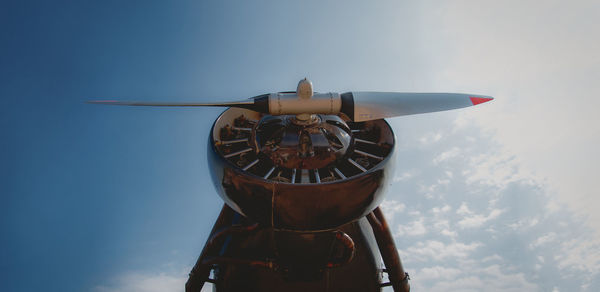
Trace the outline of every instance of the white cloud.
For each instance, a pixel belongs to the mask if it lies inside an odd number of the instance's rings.
[[[589,236],[582,236],[565,241],[560,246],[560,252],[555,255],[554,258],[558,263],[558,268],[565,270],[570,270],[579,273],[583,272],[587,274],[589,278],[597,276],[600,271],[600,240],[597,238],[589,238]]]
[[[437,165],[438,164],[440,163],[456,157],[460,154],[460,150],[458,147],[455,147],[443,152],[436,157],[434,158],[433,163]]]
[[[417,242],[417,244],[406,249],[400,252],[407,262],[414,261],[425,261],[432,260],[439,261],[451,258],[465,258],[473,251],[483,245],[479,242],[474,242],[467,244],[459,242],[453,242],[448,244],[435,240],[428,240],[424,242]]]
[[[431,209],[432,213],[436,214],[445,213],[451,210],[451,207],[449,205],[445,205],[442,207],[435,207]]]
[[[94,292],[159,292],[180,291],[184,290],[185,284],[188,278],[186,273],[184,272],[177,274],[155,273],[131,272],[118,277],[113,282],[115,283],[101,285],[94,288]],[[202,292],[212,291],[212,285],[208,283],[203,287]]]
[[[420,144],[426,145],[435,143],[441,140],[442,136],[441,132],[437,132],[435,133],[428,133],[422,136],[419,140],[422,143]]]
[[[418,277],[421,275],[415,275],[413,283],[415,290],[424,291],[539,291],[537,285],[528,281],[523,273],[518,273],[510,272],[509,270],[498,265],[492,265],[487,267],[479,268],[471,266],[462,267],[459,273],[450,270],[449,272],[456,277],[445,278],[441,273],[439,278],[435,280],[430,277],[435,275],[436,270],[427,271],[423,280]]]
[[[413,177],[415,175],[411,172],[405,171],[406,172],[402,172],[400,175],[396,175],[393,180],[394,182],[398,182],[405,181]]]
[[[502,257],[498,256],[500,255],[494,254],[490,256],[488,256],[482,259],[482,262],[497,261],[502,261]]]
[[[451,209],[450,205],[446,205],[442,207],[435,207],[431,210],[434,215],[432,226],[441,234],[445,236],[451,237],[455,237],[458,235],[456,231],[452,230],[450,226],[449,220],[445,219],[442,215],[450,211]]]
[[[418,273],[418,277],[419,281],[434,280],[449,280],[453,279],[462,274],[462,272],[460,269],[443,267],[444,266],[435,266],[431,267],[426,267],[421,269]]]
[[[417,217],[421,216],[421,212],[417,210],[413,210],[413,211],[408,212],[409,215],[413,217]]]
[[[468,214],[459,221],[458,224],[461,228],[473,228],[482,226],[482,225],[491,220],[495,219],[505,211],[503,210],[498,209],[494,209],[490,211],[490,213],[486,216],[485,216],[481,214]]]
[[[385,199],[384,200],[379,206],[384,214],[385,214],[387,221],[392,222],[394,219],[396,214],[404,212],[406,205],[395,200],[391,200]]]
[[[546,205],[546,208],[550,213],[558,211],[561,207],[560,203],[555,200],[554,198],[550,198],[550,199]]]
[[[514,182],[533,184],[536,178],[533,174],[525,172],[514,155],[512,155],[505,151],[500,151],[490,155],[489,153],[477,155],[470,158],[469,163],[469,168],[463,172],[463,176],[467,177],[466,181],[468,184],[479,183],[498,187],[501,189]]]
[[[457,209],[456,213],[460,215],[466,215],[473,214],[473,213],[468,207],[466,203],[467,202],[463,202],[459,208]]]
[[[507,225],[510,228],[514,230],[520,230],[530,228],[535,226],[540,222],[538,218],[534,217],[535,218],[527,218],[521,219],[514,223],[511,223]]]
[[[553,241],[557,238],[557,234],[555,232],[551,232],[549,233],[544,235],[537,238],[534,242],[530,244],[530,248],[533,249],[545,244]]]
[[[430,199],[433,198],[433,195],[436,191],[438,187],[438,184],[434,183],[436,184],[427,185],[419,184],[419,189],[417,190],[421,193],[425,194],[425,197]]]
[[[425,227],[424,223],[424,219],[422,216],[421,218],[417,220],[407,224],[400,224],[397,229],[397,235],[400,236],[415,236],[422,235],[427,233],[427,229]]]
[[[395,200],[389,200],[385,199],[380,205],[381,208],[387,213],[400,213],[404,211],[406,206],[404,206],[406,205]]]
[[[453,231],[449,229],[442,229],[440,232],[440,234],[450,237],[456,237],[458,235],[456,231]]]
[[[450,180],[448,179],[438,179],[437,184],[440,185],[448,185],[450,182]]]
[[[589,217],[588,223],[600,232],[600,213],[595,210],[600,203],[595,184],[600,157],[597,153],[597,147],[600,143],[600,124],[598,116],[600,84],[600,36],[597,32],[597,16],[600,12],[598,1],[548,1],[543,4],[515,0],[494,2],[460,1],[443,5],[433,2],[424,2],[422,10],[428,12],[420,19],[425,25],[421,33],[426,54],[433,58],[431,72],[437,72],[431,83],[435,90],[479,92],[496,96],[494,101],[460,113],[457,126],[478,125],[486,130],[518,163],[557,190],[562,203]],[[484,173],[477,171],[471,173],[486,183],[502,184],[522,175],[510,172],[510,164],[506,168]],[[485,159],[479,159],[479,163],[486,163]]]
[[[540,263],[545,263],[545,258],[542,256],[538,256],[537,258]]]

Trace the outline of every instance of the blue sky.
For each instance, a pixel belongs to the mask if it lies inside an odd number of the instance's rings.
[[[496,96],[494,102],[459,111],[390,119],[399,140],[396,177],[383,207],[392,224],[396,242],[416,290],[435,291],[597,291],[600,287],[600,213],[595,211],[600,201],[596,187],[600,125],[597,115],[600,69],[600,39],[595,25],[600,6],[592,0],[566,4],[559,1],[439,2],[257,1],[168,2],[148,1],[48,2],[6,1],[0,2],[0,125],[2,130],[0,180],[0,291],[180,291],[222,204],[211,185],[206,162],[206,141],[209,128],[220,109],[172,109],[101,107],[82,103],[92,98],[199,101],[237,99],[274,91],[293,90],[299,79],[309,77],[317,90],[341,92],[351,90],[470,92]]]

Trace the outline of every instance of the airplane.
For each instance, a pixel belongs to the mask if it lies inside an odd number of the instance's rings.
[[[319,93],[313,90],[312,82],[305,78],[298,83],[296,91],[280,92],[260,95],[243,101],[212,103],[141,102],[107,100],[88,101],[95,104],[141,106],[218,106],[227,108],[215,121],[208,139],[208,154],[212,181],[224,204],[185,286],[186,292],[199,292],[207,282],[213,284],[213,291],[381,291],[382,287],[391,286],[394,291],[410,291],[409,276],[405,271],[384,215],[379,207],[393,174],[395,158],[395,136],[386,118],[456,109],[488,102],[493,97],[476,94],[372,92]]]

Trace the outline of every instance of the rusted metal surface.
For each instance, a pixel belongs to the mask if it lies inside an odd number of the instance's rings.
[[[185,286],[186,292],[199,292],[208,278],[210,273],[211,267],[207,265],[203,264],[203,262],[207,256],[215,251],[215,245],[205,245],[195,265],[189,274],[189,278]],[[211,231],[210,236],[212,236],[219,230],[227,226],[231,225],[235,212],[228,206],[225,203]]]
[[[342,157],[346,152],[351,143],[351,135],[350,130],[344,121],[339,116],[315,115],[315,122],[308,124],[298,124],[294,116],[267,116],[259,121],[256,131],[256,141],[260,152],[265,154],[277,166],[292,169],[317,169],[326,167]]]
[[[260,116],[256,113],[239,109],[228,109],[215,122],[209,142],[208,154],[213,182],[219,194],[228,205],[236,211],[266,227],[289,230],[308,231],[331,230],[364,216],[372,211],[382,201],[388,179],[392,177],[394,136],[390,126],[383,120],[356,123],[349,127],[342,118],[331,116],[320,116],[321,123],[302,125],[287,122],[285,117]],[[355,143],[353,138],[358,138],[361,143]],[[234,130],[241,127],[249,131]],[[302,139],[303,132],[307,134],[306,139]]]
[[[224,199],[231,206],[237,206],[236,211],[249,217],[264,225],[282,229],[305,230],[316,230],[333,229],[364,216],[373,210],[383,200],[384,179],[390,176],[387,169],[379,169],[370,171],[364,175],[355,177],[351,180],[340,180],[329,183],[313,184],[290,184],[274,183],[254,178],[237,169],[225,167],[220,177],[221,183],[219,187],[223,192]]]
[[[381,291],[382,268],[380,253],[383,257],[391,283],[396,291],[401,287],[409,287],[385,219],[378,208],[393,170],[395,138],[388,123],[382,120],[348,124],[341,117],[315,116],[313,121],[298,122],[292,117],[270,117],[239,109],[229,109],[218,118],[213,127],[208,154],[213,182],[219,194],[235,215],[235,221],[218,219],[188,282],[195,289],[187,292],[198,292],[205,280],[215,284],[216,291]],[[207,279],[212,268],[215,279]]]
[[[219,240],[223,240],[224,238],[225,237],[235,233],[245,233],[253,231],[260,226],[256,223],[248,226],[238,225],[236,225],[225,227],[218,231],[213,234],[207,241],[206,246],[210,248],[212,246],[216,244]]]
[[[206,258],[204,264],[216,266],[215,278],[216,291],[360,291],[371,292],[380,291],[381,281],[381,266],[378,252],[371,229],[366,219],[362,219],[346,224],[336,231],[302,232],[286,231],[258,228],[252,232],[235,234],[222,256]]]
[[[256,260],[236,258],[228,257],[216,256],[214,257],[209,257],[203,260],[202,264],[207,266],[224,265],[237,265],[251,267],[270,269],[276,270],[278,267],[277,263],[272,261],[262,260]]]
[[[400,277],[404,272],[384,218],[379,209],[356,221],[344,225],[338,230],[313,232],[309,231],[292,231],[280,230],[262,226],[236,213],[225,205],[198,260],[190,274],[190,278],[186,284],[186,292],[199,292],[205,282],[213,283],[218,291],[378,291],[386,284],[381,283],[382,266],[379,259],[384,259],[391,284],[396,291],[408,291],[407,277]],[[208,279],[211,269],[215,271],[214,279]]]
[[[355,247],[354,241],[352,239],[349,235],[341,231],[334,232],[336,240],[343,246],[343,252],[338,260],[331,261],[327,262],[326,267],[329,268],[334,268],[343,266],[350,263],[354,257]]]
[[[408,275],[404,270],[397,250],[394,241],[393,237],[389,229],[388,225],[380,208],[378,207],[366,217],[373,228],[373,232],[379,247],[379,250],[383,259],[390,282],[395,292],[409,292],[410,288]]]

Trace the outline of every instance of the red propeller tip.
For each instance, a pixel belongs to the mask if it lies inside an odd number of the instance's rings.
[[[493,100],[493,98],[481,97],[470,97],[470,99],[473,105],[475,105],[487,102],[491,100]]]

